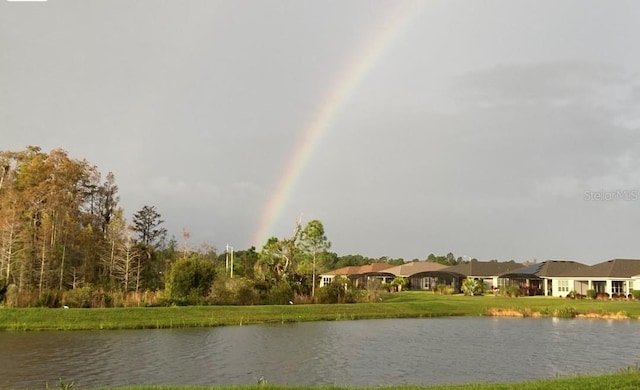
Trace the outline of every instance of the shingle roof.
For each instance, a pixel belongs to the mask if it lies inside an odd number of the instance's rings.
[[[601,277],[606,278],[620,277],[621,278],[629,278],[640,274],[640,260],[634,259],[612,259],[590,266],[585,266],[570,270],[569,270],[556,276],[586,277],[593,278]]]
[[[506,272],[499,275],[502,277],[511,277],[515,276],[532,277],[550,277],[557,276],[569,272],[589,266],[575,261],[561,260],[546,260],[546,261]]]
[[[423,261],[419,261],[415,262],[411,262],[383,270],[396,276],[409,277],[418,273],[436,271],[446,268],[448,266],[437,263]]]
[[[464,263],[449,267],[444,271],[458,273],[467,276],[496,276],[509,271],[524,267],[522,263],[508,262],[484,261],[471,260],[469,263]]]
[[[379,262],[361,266],[349,266],[334,270],[323,273],[322,275],[339,275],[343,276],[354,275],[358,275],[370,273],[376,273],[384,271],[386,273],[386,269],[393,267],[393,265],[386,263],[381,263]]]

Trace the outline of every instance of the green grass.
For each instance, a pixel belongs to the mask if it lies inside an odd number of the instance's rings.
[[[403,292],[383,295],[383,301],[379,303],[251,306],[205,306],[138,308],[80,309],[17,308],[0,308],[0,330],[68,330],[135,329],[200,327],[312,321],[393,318],[410,318],[456,316],[477,316],[486,315],[489,309],[508,309],[524,313],[539,312],[548,315],[569,316],[590,313],[602,314],[623,312],[633,319],[640,317],[640,301],[613,301],[573,300],[549,297],[531,297],[509,298],[493,296],[479,296],[469,297],[460,295],[446,296],[423,292]]]
[[[281,389],[294,390],[343,390],[354,389],[363,390],[367,389],[376,390],[411,390],[418,389],[441,390],[506,390],[510,389],[525,390],[546,390],[550,389],[573,390],[636,389],[640,388],[640,372],[636,370],[630,370],[624,372],[594,376],[580,376],[528,382],[507,384],[476,384],[433,386],[414,386],[408,385],[398,386],[364,387],[300,386],[282,386],[269,384],[245,386],[225,386],[215,387],[193,386],[178,386],[174,387],[164,386],[140,386],[121,388],[128,390],[169,390],[173,389],[186,390],[203,390],[207,389],[224,390],[277,390]]]

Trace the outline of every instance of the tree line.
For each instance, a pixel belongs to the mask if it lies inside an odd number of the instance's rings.
[[[101,293],[98,305],[113,305],[116,292],[124,304],[132,294],[140,304],[140,297],[159,292],[154,301],[165,303],[285,303],[297,297],[316,298],[318,274],[332,269],[381,261],[396,265],[404,263],[403,259],[383,257],[375,259],[360,255],[339,256],[330,251],[331,246],[320,220],[311,220],[304,226],[298,220],[290,236],[283,238],[271,237],[259,251],[254,247],[234,252],[234,280],[230,279],[228,252],[218,253],[215,247],[207,244],[195,249],[189,247],[189,231],[183,230],[181,245],[175,237],[168,238],[161,214],[155,206],[145,205],[128,220],[119,204],[120,199],[114,173],[109,172],[103,176],[95,165],[69,156],[65,150],[57,149],[45,152],[35,145],[20,151],[0,151],[0,302],[7,296],[11,295],[13,306],[58,306],[63,299],[74,297],[85,306],[96,306],[95,294]],[[426,260],[452,264],[458,263],[451,253],[445,256],[430,255]]]

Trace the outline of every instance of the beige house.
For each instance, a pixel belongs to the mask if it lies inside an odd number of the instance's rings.
[[[501,279],[500,275],[506,272],[521,268],[525,265],[512,261],[508,262],[488,261],[479,261],[474,259],[467,263],[463,263],[453,266],[448,267],[445,271],[461,275],[461,279],[470,278],[483,281],[487,290],[495,289],[505,283],[499,279]]]
[[[593,290],[602,296],[614,298],[621,297],[628,297],[634,288],[640,289],[640,260],[632,259],[613,259],[590,266],[584,266],[565,271],[553,277],[552,292],[552,296],[564,297],[572,291],[574,291],[582,295],[586,295],[588,290]]]
[[[408,280],[408,284],[407,288],[413,290],[431,290],[435,288],[440,280],[451,276],[451,275],[440,271],[449,267],[448,266],[432,262],[419,261],[407,263],[387,269],[384,271],[397,276],[403,277]]]
[[[336,276],[341,276],[350,279],[356,287],[365,287],[368,281],[379,280],[384,283],[389,282],[395,278],[395,275],[388,272],[386,270],[394,266],[387,263],[373,263],[368,265],[358,266],[349,266],[324,273],[320,275],[320,287],[330,284]]]

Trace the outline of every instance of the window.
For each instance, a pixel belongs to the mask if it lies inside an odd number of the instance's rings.
[[[624,282],[622,281],[612,281],[612,293],[615,294],[623,294],[625,293],[624,286]]]
[[[567,280],[558,280],[558,292],[569,292],[569,281]]]
[[[330,277],[323,277],[322,284],[325,285],[331,284],[332,280],[332,278]]]

